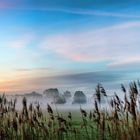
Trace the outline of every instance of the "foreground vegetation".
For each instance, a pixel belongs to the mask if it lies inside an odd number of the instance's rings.
[[[33,106],[31,103],[28,107],[26,98],[23,98],[22,105],[23,103],[23,107],[21,111],[17,111],[15,107],[16,105],[16,99],[8,102],[4,94],[0,99],[0,140],[113,140],[138,140],[140,133],[140,99],[139,101],[140,81],[131,83],[128,92],[122,84],[121,88],[124,93],[124,100],[119,98],[116,93],[114,95],[110,100],[105,90],[101,84],[98,84],[95,90],[96,99],[94,100],[93,110],[89,111],[84,110],[80,108],[80,119],[75,121],[71,112],[64,116],[56,110],[55,112],[48,103],[47,110],[47,114],[42,111],[39,104],[37,106]],[[101,99],[104,95],[109,105],[109,109],[101,109]]]

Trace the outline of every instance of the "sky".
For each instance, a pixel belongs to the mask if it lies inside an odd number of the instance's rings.
[[[118,83],[139,79],[140,71],[140,9],[140,0],[131,1],[133,0],[116,0],[118,1],[110,0],[1,0],[0,3],[0,76],[0,92],[13,93],[29,92],[35,90],[40,91],[50,87],[65,87],[80,86],[82,87],[89,84],[93,85],[98,82],[105,83]]]

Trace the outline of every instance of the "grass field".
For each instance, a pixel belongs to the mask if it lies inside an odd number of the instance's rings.
[[[53,110],[48,103],[46,110],[42,110],[39,104],[36,107],[31,104],[27,107],[27,101],[24,97],[22,102],[23,106],[22,110],[18,111],[15,109],[16,103],[16,99],[8,102],[4,94],[0,99],[0,139],[3,140],[139,140],[140,130],[140,102],[139,98],[140,84],[138,80],[138,83],[134,82],[130,84],[128,92],[122,84],[121,88],[125,95],[123,101],[115,94],[108,102],[109,106],[109,110],[105,110],[101,108],[101,97],[104,96],[108,99],[108,96],[105,90],[101,84],[98,84],[96,88],[96,99],[93,106],[93,109],[89,111],[79,108],[79,111],[73,111],[68,110],[62,111]]]

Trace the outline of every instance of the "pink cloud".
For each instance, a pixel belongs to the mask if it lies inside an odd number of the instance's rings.
[[[70,34],[69,33],[65,33],[44,38],[42,41],[41,47],[51,50],[57,53],[65,58],[70,59],[76,61],[88,62],[107,61],[117,62],[123,60],[130,57],[131,58],[135,56],[137,56],[140,58],[138,53],[140,49],[138,45],[140,42],[139,38],[140,34],[140,22],[127,22],[125,23],[116,25],[109,27],[108,27],[101,29],[95,29],[88,31],[74,32]]]

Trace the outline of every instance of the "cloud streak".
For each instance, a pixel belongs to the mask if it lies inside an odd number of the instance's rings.
[[[126,76],[118,72],[110,72],[104,71],[100,71],[98,72],[81,73],[77,74],[61,75],[56,76],[44,77],[25,78],[24,77],[19,79],[6,81],[1,83],[0,84],[0,92],[5,91],[9,93],[11,92],[18,93],[30,92],[33,90],[41,91],[46,89],[47,88],[56,87],[60,88],[69,87],[75,88],[76,87],[78,88],[84,86],[90,86],[92,87],[98,83],[96,82],[104,83],[108,84],[114,82],[114,83],[119,81],[120,80]]]
[[[112,17],[127,18],[136,18],[137,19],[138,18],[139,20],[140,16],[138,15],[128,14],[122,13],[108,12],[104,11],[94,10],[80,9],[65,9],[61,8],[63,9],[41,9],[44,10],[53,10],[51,11],[55,10],[53,11],[59,11],[68,13],[77,14],[83,15],[98,16]]]
[[[47,71],[51,69],[52,68],[46,67],[41,67],[37,68],[22,68],[14,69],[15,71],[22,72],[35,71]]]
[[[140,42],[139,38],[140,34],[140,22],[135,21],[137,22],[128,22],[112,26],[113,27],[107,27],[105,28],[87,31],[82,31],[78,33],[76,32],[71,33],[73,34],[60,34],[53,36],[44,38],[44,41],[42,41],[41,47],[48,49],[49,49],[66,58],[74,61],[89,62],[95,62],[107,60],[107,61],[111,61],[111,63],[116,63],[129,61],[133,60],[135,61],[140,60],[139,52],[140,50],[139,46]]]
[[[18,37],[14,40],[10,41],[9,42],[8,46],[15,48],[23,48],[30,44],[34,39],[34,35],[32,34],[33,35],[29,34],[31,35],[27,34],[25,35],[20,36],[22,37]]]
[[[128,58],[124,60],[115,62],[113,62],[110,64],[108,64],[108,67],[112,69],[116,69],[118,68],[121,69],[119,68],[124,69],[128,69],[126,70],[135,69],[133,68],[139,69],[140,63],[140,57],[134,57],[132,58]]]
[[[139,15],[137,15],[129,13],[129,14],[127,13],[111,12],[100,10],[95,10],[103,4],[99,3],[97,4],[97,8],[91,9],[87,9],[86,6],[81,8],[80,10],[79,6],[80,8],[80,4],[76,8],[73,4],[73,6],[69,6],[63,1],[61,1],[61,4],[59,4],[56,2],[50,2],[52,1],[45,2],[41,2],[43,1],[37,2],[37,1],[33,3],[32,1],[28,2],[26,1],[20,2],[16,0],[14,0],[12,4],[11,5],[11,1],[7,0],[0,2],[0,9],[8,9],[23,10],[46,11],[52,11],[68,13],[73,14],[85,15],[96,16],[114,17],[121,18],[128,18],[139,19],[140,17]],[[92,5],[96,4],[96,2],[87,2],[88,5],[90,5],[90,3],[94,4]],[[131,3],[129,3],[128,6],[130,6]],[[112,5],[115,6],[115,5],[116,4]],[[119,4],[121,4],[120,2]],[[67,8],[64,8],[65,7]]]

